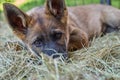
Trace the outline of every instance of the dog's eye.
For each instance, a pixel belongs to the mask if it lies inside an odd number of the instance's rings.
[[[61,32],[56,32],[53,34],[53,38],[56,40],[61,39],[63,33]]]
[[[42,45],[42,41],[44,41],[40,38],[38,38],[33,42],[33,46],[34,45],[37,47],[41,47]]]

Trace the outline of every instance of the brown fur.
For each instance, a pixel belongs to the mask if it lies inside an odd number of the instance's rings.
[[[120,25],[120,10],[106,5],[92,5],[82,6],[72,7],[66,8],[64,1],[65,0],[47,0],[46,5],[45,7],[39,8],[41,7],[34,8],[31,10],[27,12],[27,14],[24,13],[16,7],[14,5],[7,3],[4,4],[4,8],[5,14],[7,18],[10,25],[17,36],[21,39],[22,39],[25,44],[34,52],[38,54],[41,52],[41,51],[42,50],[37,47],[32,46],[32,44],[38,36],[43,36],[39,38],[41,38],[45,41],[48,47],[47,48],[55,49],[59,54],[59,52],[62,53],[58,50],[64,50],[63,52],[67,53],[67,51],[72,51],[80,49],[89,45],[89,40],[94,37],[97,36],[101,35],[102,33],[111,32],[119,29]],[[50,35],[54,34],[54,35],[58,37],[61,35],[59,34],[56,35],[56,32],[59,32],[63,34],[59,40],[51,41],[55,38],[52,39]],[[54,44],[56,45],[51,45]],[[55,31],[55,35],[54,33]]]

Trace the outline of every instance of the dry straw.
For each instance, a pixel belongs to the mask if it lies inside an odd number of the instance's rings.
[[[2,28],[1,26],[0,33],[1,31],[0,38],[0,80],[120,80],[120,32],[116,32],[108,34],[102,37],[98,37],[97,39],[93,39],[93,41],[91,41],[91,45],[89,48],[85,48],[77,51],[76,52],[68,53],[70,54],[70,58],[68,63],[64,62],[60,62],[50,59],[44,55],[43,56],[43,61],[42,59],[43,64],[42,65],[38,64],[41,62],[41,58],[35,58],[31,56],[30,52],[24,49],[24,47],[23,47],[16,42],[17,43],[7,43],[10,41],[18,41],[18,39],[12,35],[12,34],[7,27],[8,26],[3,24],[6,24],[4,23],[0,25],[5,25]],[[16,47],[17,45],[17,49]]]

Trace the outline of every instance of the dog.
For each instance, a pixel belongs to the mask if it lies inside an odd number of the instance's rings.
[[[73,51],[86,47],[88,47],[92,38],[95,37],[100,36],[98,35],[109,33],[114,31],[118,31],[120,27],[120,10],[111,6],[105,5],[96,4],[92,5],[88,5],[72,7],[66,7],[65,0],[46,0],[46,3],[44,7],[38,7],[34,8],[26,13],[25,13],[18,8],[14,5],[9,3],[3,3],[4,13],[9,24],[14,34],[19,37],[22,41],[27,47],[30,51],[38,56],[43,52],[45,54],[52,57],[53,59],[57,58],[61,56],[66,59],[69,56],[68,51]]]

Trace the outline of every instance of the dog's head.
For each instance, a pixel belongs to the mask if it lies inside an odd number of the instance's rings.
[[[31,13],[33,14],[29,15],[27,14],[22,11],[15,6],[11,4],[7,3],[5,3],[3,4],[4,10],[5,15],[8,21],[10,26],[15,34],[26,44],[31,51],[39,55],[41,51],[46,54],[50,56],[54,56],[52,57],[55,58],[61,55],[63,55],[63,57],[66,57],[67,55],[67,47],[69,39],[68,29],[67,24],[67,16],[68,14],[67,9],[65,5],[65,1],[63,0],[46,0],[46,4],[45,8],[33,10],[36,11]]]

